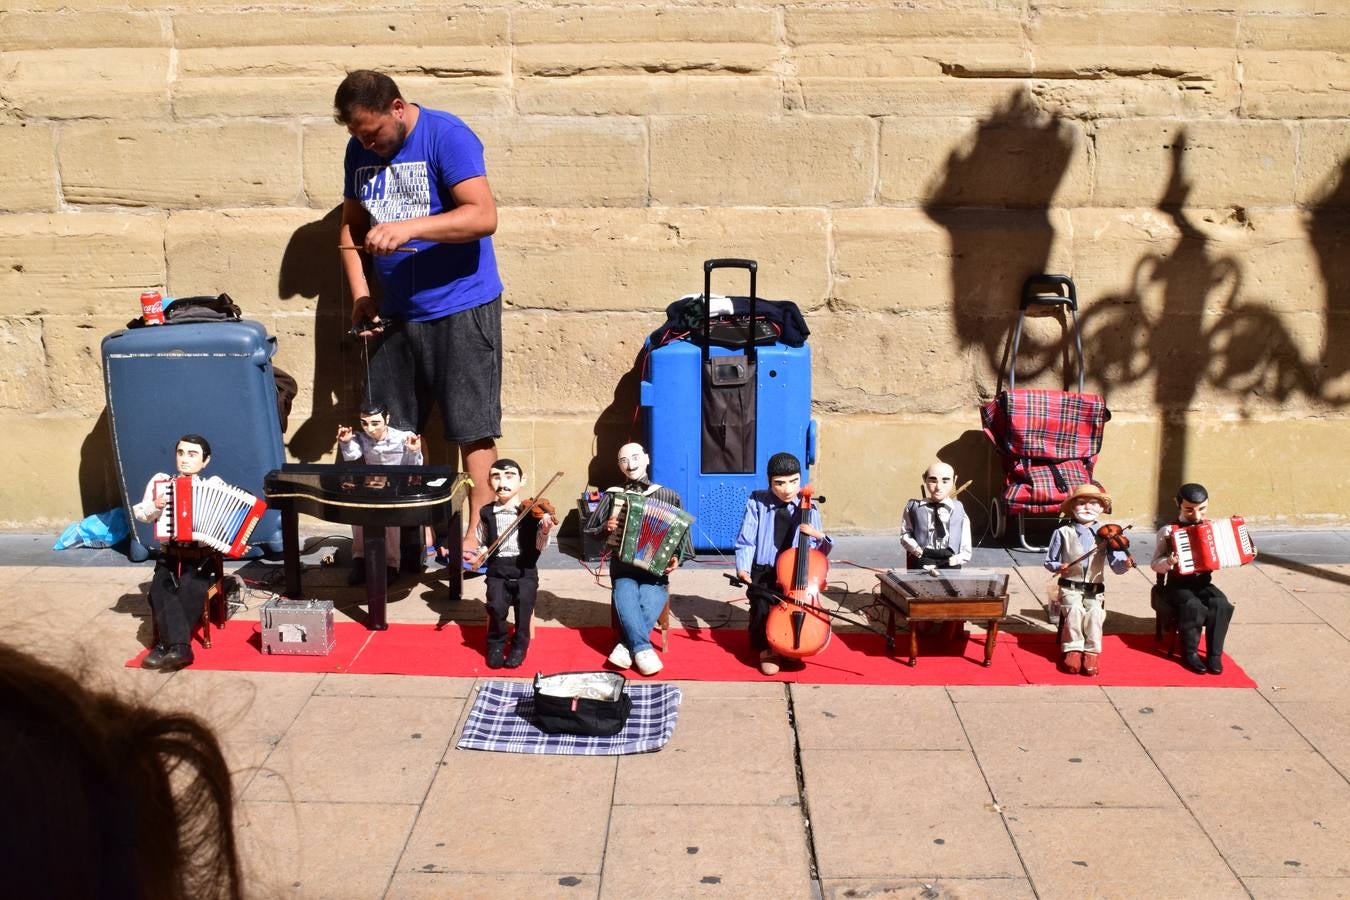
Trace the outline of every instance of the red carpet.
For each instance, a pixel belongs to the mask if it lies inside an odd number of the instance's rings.
[[[1056,669],[1059,655],[1054,635],[999,635],[991,668],[983,667],[983,638],[971,639],[966,646],[922,645],[917,667],[887,654],[884,639],[872,633],[836,633],[824,652],[804,662],[804,668],[767,678],[759,673],[743,629],[671,629],[660,680],[736,681],[786,681],[809,684],[1016,685],[1255,687],[1255,683],[1226,655],[1223,676],[1196,675],[1155,649],[1152,635],[1106,635],[1101,660],[1101,674],[1094,678],[1065,674]],[[385,632],[370,632],[356,622],[336,623],[336,647],[327,657],[263,655],[258,623],[238,622],[212,632],[214,647],[208,650],[194,643],[195,670],[214,670],[458,676],[528,676],[534,673],[601,669],[614,642],[609,628],[538,627],[524,667],[518,670],[488,670],[484,661],[485,627],[393,625]],[[900,634],[898,650],[907,654],[908,635]],[[145,652],[126,663],[137,667]]]

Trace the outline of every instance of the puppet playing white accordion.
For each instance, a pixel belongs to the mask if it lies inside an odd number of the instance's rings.
[[[1172,525],[1169,534],[1178,562],[1174,569],[1177,575],[1187,575],[1249,564],[1255,559],[1255,548],[1243,518],[1238,515],[1228,519],[1208,520],[1190,526]]]
[[[249,538],[267,508],[264,501],[241,489],[217,480],[203,480],[183,476],[155,481],[156,493],[162,492],[167,501],[164,511],[156,521],[154,534],[157,541],[199,542],[230,557],[237,558],[246,553]]]

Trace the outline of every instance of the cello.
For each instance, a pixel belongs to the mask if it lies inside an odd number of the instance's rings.
[[[810,538],[799,526],[797,545],[780,552],[775,565],[777,583],[783,597],[767,613],[765,628],[767,641],[774,652],[786,657],[800,659],[820,653],[828,644],[832,634],[829,616],[821,606],[820,596],[828,571],[828,559],[824,553],[810,547]],[[800,491],[802,522],[806,521],[814,490],[809,484]]]

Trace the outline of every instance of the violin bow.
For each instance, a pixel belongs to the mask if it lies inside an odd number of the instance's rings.
[[[547,481],[543,487],[521,511],[508,527],[485,549],[480,549],[474,560],[473,569],[479,569],[498,547],[504,541],[517,530],[524,520],[544,497],[545,492],[565,473],[558,471]]]

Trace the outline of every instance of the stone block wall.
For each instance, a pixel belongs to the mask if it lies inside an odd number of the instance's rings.
[[[673,298],[701,289],[703,259],[728,255],[759,260],[761,295],[796,300],[812,328],[815,412],[822,440],[815,480],[831,499],[826,520],[834,530],[890,530],[933,456],[954,461],[978,508],[1004,484],[976,411],[1000,387],[1023,278],[1047,270],[1076,279],[1088,389],[1106,394],[1113,412],[1098,470],[1124,520],[1152,522],[1179,480],[1207,481],[1217,510],[1267,524],[1344,525],[1350,516],[1344,449],[1350,442],[1350,12],[1340,0],[937,0],[814,2],[480,0],[474,3],[11,0],[0,14],[0,420],[22,474],[0,489],[0,528],[51,529],[115,503],[98,342],[138,312],[137,293],[156,286],[170,296],[227,292],[280,339],[278,362],[301,383],[286,440],[294,460],[329,459],[337,423],[352,421],[362,372],[359,354],[342,336],[348,308],[335,251],[344,131],[331,120],[331,93],[347,69],[373,66],[395,76],[409,100],[458,113],[481,134],[501,218],[496,244],[507,290],[504,451],[541,470],[567,470],[567,494],[609,477],[616,445],[635,435],[641,343]],[[1062,387],[1064,332],[1055,319],[1030,319],[1018,355],[1018,386]],[[730,276],[714,290],[742,291]]]

